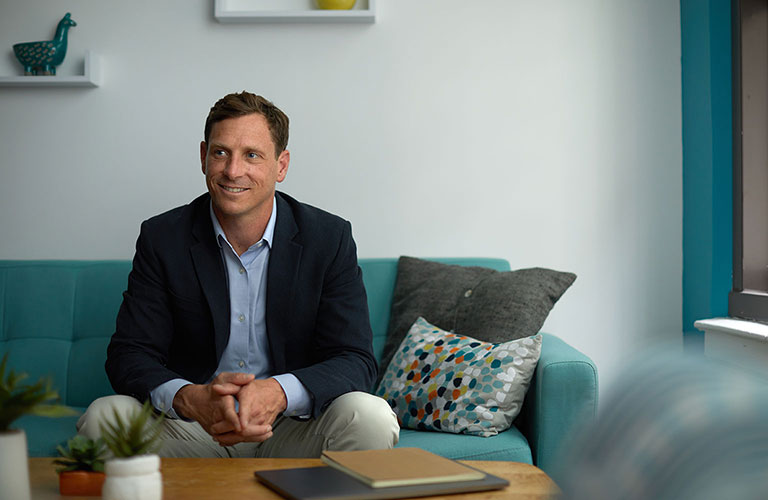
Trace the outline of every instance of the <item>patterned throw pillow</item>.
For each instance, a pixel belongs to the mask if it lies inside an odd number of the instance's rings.
[[[442,330],[419,317],[409,331],[389,365],[376,394],[387,400],[397,415],[402,428],[407,428],[469,434],[487,437],[508,429],[519,412],[540,355],[542,338],[538,335],[497,344],[489,343]]]

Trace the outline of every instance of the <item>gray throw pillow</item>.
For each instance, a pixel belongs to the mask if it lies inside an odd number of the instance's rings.
[[[457,332],[485,342],[499,343],[535,335],[540,329],[555,303],[576,279],[576,274],[541,268],[524,269],[502,272],[486,268],[444,264],[401,255],[398,264],[397,279],[394,291],[387,337],[380,367],[379,381],[409,329],[419,317],[426,318],[430,323],[448,331]]]

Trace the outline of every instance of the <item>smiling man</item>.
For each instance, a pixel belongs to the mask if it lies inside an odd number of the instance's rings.
[[[396,417],[384,400],[368,394],[377,374],[364,287],[349,223],[334,215],[302,203],[275,189],[286,177],[290,161],[287,116],[265,98],[246,92],[224,96],[210,109],[199,154],[208,192],[187,204],[143,222],[127,287],[108,352],[106,371],[117,395],[95,400],[77,424],[80,433],[93,438],[99,435],[101,422],[112,417],[113,408],[127,414],[148,398],[158,410],[167,412],[161,456],[280,457],[315,457],[325,449],[348,450],[392,447],[399,440]]]

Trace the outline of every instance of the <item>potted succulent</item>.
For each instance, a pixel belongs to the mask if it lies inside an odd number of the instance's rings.
[[[56,470],[59,474],[59,487],[61,495],[101,496],[102,485],[105,479],[104,468],[104,459],[106,447],[102,439],[93,440],[81,435],[78,435],[68,441],[66,450],[61,446],[56,447],[61,457],[54,460],[54,464],[61,466]]]
[[[0,482],[5,497],[17,499],[30,499],[30,490],[26,436],[23,430],[15,430],[10,427],[13,422],[23,415],[33,415],[55,417],[77,414],[73,409],[56,403],[59,394],[51,388],[50,379],[40,379],[37,383],[29,385],[22,383],[27,376],[27,373],[17,373],[13,370],[7,370],[8,353],[6,353],[0,362]]]
[[[115,457],[106,461],[105,468],[106,477],[102,490],[102,497],[106,500],[160,500],[162,496],[162,486],[159,456],[153,453],[160,445],[159,438],[164,418],[164,413],[156,417],[148,399],[141,408],[125,419],[115,409],[113,422],[106,422],[102,425],[101,432],[106,445]]]

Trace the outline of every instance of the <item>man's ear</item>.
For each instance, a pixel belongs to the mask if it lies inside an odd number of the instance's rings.
[[[285,179],[289,165],[290,161],[290,152],[287,150],[283,150],[280,154],[277,160],[278,165],[278,169],[277,182],[281,182]]]
[[[205,141],[201,141],[200,146],[200,155],[201,161],[202,171],[205,175],[206,171],[206,167],[207,149],[207,144]]]

